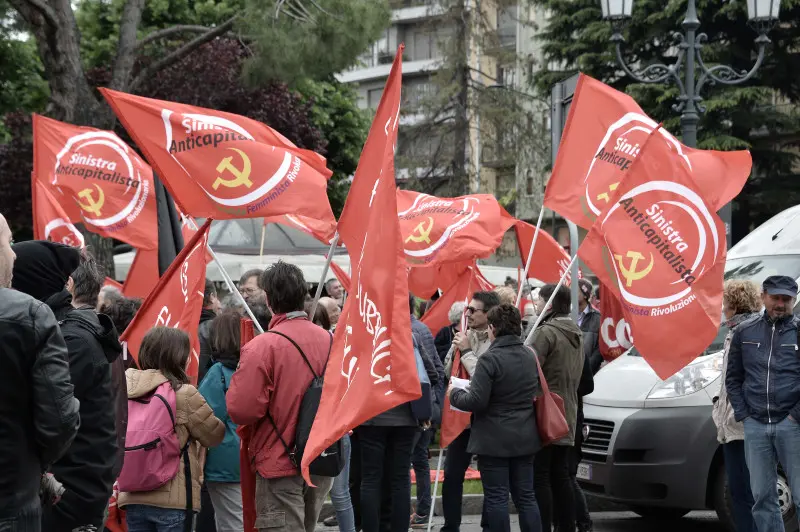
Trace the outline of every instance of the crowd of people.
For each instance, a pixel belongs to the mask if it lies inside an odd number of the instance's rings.
[[[200,357],[197,387],[186,371],[190,355],[190,336],[179,329],[157,327],[146,333],[135,361],[118,342],[143,302],[104,286],[104,274],[87,251],[45,241],[13,242],[6,221],[0,216],[0,348],[4,361],[0,402],[0,531],[110,532],[242,531],[243,518],[240,460],[240,428],[248,428],[250,465],[255,474],[256,530],[314,531],[328,495],[336,513],[324,522],[345,532],[395,532],[426,527],[434,510],[430,461],[446,405],[471,414],[469,425],[446,447],[442,493],[443,532],[460,531],[465,477],[476,459],[483,490],[482,529],[494,532],[510,530],[509,498],[515,503],[521,531],[589,532],[594,527],[576,475],[581,456],[582,398],[593,390],[593,376],[604,362],[599,350],[600,318],[594,286],[581,278],[578,320],[571,318],[570,292],[565,288],[547,284],[528,294],[530,303],[517,310],[515,284],[473,294],[469,302],[452,305],[447,326],[433,332],[419,319],[431,305],[409,294],[413,347],[424,368],[431,391],[426,415],[412,402],[397,406],[360,425],[341,440],[342,468],[335,476],[312,476],[313,488],[302,479],[294,446],[301,403],[313,380],[323,375],[346,294],[337,280],[329,280],[316,307],[300,268],[284,262],[244,273],[238,285],[241,297],[219,296],[215,284],[207,281],[199,327]],[[791,315],[798,287],[789,277],[769,277],[760,288],[743,280],[725,283],[724,302],[729,335],[725,345],[724,384],[713,411],[723,449],[737,530],[766,532],[783,529],[775,489],[778,460],[792,485],[800,482],[795,450],[800,439],[800,393],[794,383],[800,371],[796,318]],[[543,445],[538,432],[535,400],[542,391],[537,365],[551,390],[562,398],[569,431],[562,439]],[[265,331],[241,348],[242,299]],[[449,382],[456,359],[470,382],[465,388]],[[411,469],[418,489],[412,502]]]

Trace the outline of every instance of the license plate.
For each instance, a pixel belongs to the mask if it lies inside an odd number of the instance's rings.
[[[591,464],[583,463],[579,463],[577,471],[576,478],[582,480],[591,480],[592,476],[592,468]]]

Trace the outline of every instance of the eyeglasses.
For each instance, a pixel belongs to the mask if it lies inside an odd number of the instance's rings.
[[[478,312],[484,312],[484,309],[477,309],[471,306],[466,308],[467,313],[471,313],[470,314]]]
[[[242,294],[250,295],[254,295],[260,292],[260,288],[256,288],[248,287],[240,290]]]

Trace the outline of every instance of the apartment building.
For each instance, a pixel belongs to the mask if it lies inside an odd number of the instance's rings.
[[[391,0],[392,14],[391,25],[352,68],[337,75],[338,79],[355,87],[361,108],[372,109],[377,107],[398,46],[404,42],[401,128],[399,132],[396,175],[401,185],[411,179],[425,180],[427,190],[436,191],[436,183],[446,183],[453,173],[461,171],[465,184],[460,193],[490,193],[509,201],[509,207],[517,217],[528,219],[537,217],[546,178],[542,171],[542,161],[519,158],[518,142],[522,142],[515,128],[494,127],[492,118],[483,108],[487,99],[502,96],[503,101],[512,101],[526,112],[526,124],[540,131],[545,143],[549,107],[532,96],[529,79],[540,60],[539,45],[534,38],[535,25],[543,23],[542,14],[531,8],[502,0]],[[466,83],[458,83],[443,90],[442,77],[455,53],[463,53],[469,74]],[[434,106],[460,97],[466,102],[466,111],[461,115],[449,108],[437,113]],[[458,33],[453,10],[461,10],[470,22],[469,28]],[[467,131],[466,143],[460,144],[454,124]]]

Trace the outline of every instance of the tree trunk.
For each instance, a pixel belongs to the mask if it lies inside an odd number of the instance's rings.
[[[38,51],[44,67],[50,90],[50,99],[46,113],[56,120],[112,131],[116,120],[114,114],[87,81],[81,59],[80,36],[72,5],[72,0],[8,0],[9,4],[19,12],[36,39]],[[236,20],[236,16],[214,28],[208,28],[203,34],[184,45],[146,70],[132,83],[131,78],[137,50],[141,44],[137,39],[137,32],[146,0],[126,0],[120,22],[117,52],[112,72],[111,88],[122,91],[128,90],[143,77],[173,64],[203,44],[230,30]],[[92,249],[98,262],[105,267],[109,276],[114,277],[113,240],[84,231],[87,243]],[[148,42],[169,34],[169,32],[157,32],[142,42]],[[198,27],[184,25],[180,30],[198,31]]]
[[[469,125],[468,114],[470,73],[469,68],[469,13],[466,8],[464,0],[460,0],[454,8],[457,12],[453,18],[456,26],[454,37],[456,54],[455,55],[455,82],[459,88],[454,104],[455,121],[454,138],[454,151],[451,170],[451,193],[453,197],[469,194],[469,176],[467,170],[467,163],[469,140]]]

